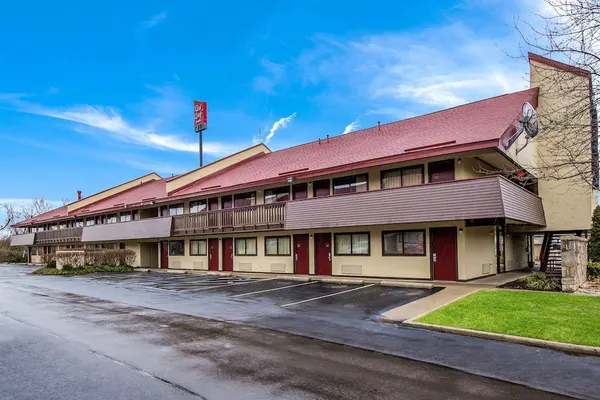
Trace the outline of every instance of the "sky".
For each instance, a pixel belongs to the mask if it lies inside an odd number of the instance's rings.
[[[77,189],[88,195],[153,171],[164,177],[190,170],[198,166],[198,137],[193,128],[193,99],[208,101],[208,127],[203,136],[206,163],[262,141],[273,150],[384,123],[526,88],[528,68],[514,24],[515,19],[534,21],[543,9],[543,0],[344,1],[305,0],[301,2],[277,1],[246,2],[186,1],[52,1],[6,2],[0,15],[0,121],[1,182],[0,201],[20,204],[40,195],[59,206],[61,199],[75,200]]]

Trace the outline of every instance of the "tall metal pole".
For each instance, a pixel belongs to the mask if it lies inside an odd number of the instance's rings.
[[[203,165],[203,152],[202,135],[202,131],[201,131],[197,134],[199,134],[199,166],[202,167]]]

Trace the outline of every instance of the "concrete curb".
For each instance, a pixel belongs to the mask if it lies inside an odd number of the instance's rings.
[[[310,277],[306,276],[295,276],[291,275],[289,276],[285,275],[281,275],[274,278],[282,280],[290,281],[307,282],[311,280]]]
[[[435,286],[432,284],[424,283],[412,282],[390,281],[381,281],[380,284],[382,286],[396,287],[413,288],[427,289],[431,289]]]
[[[461,328],[442,326],[416,322],[412,321],[404,321],[402,325],[416,328],[427,329],[441,332],[494,340],[550,349],[556,350],[569,353],[584,355],[600,356],[600,347],[596,347],[583,345],[578,345],[551,341],[503,334],[494,333]]]
[[[360,285],[364,284],[363,280],[356,279],[334,278],[324,278],[320,279],[313,279],[321,282],[324,283],[345,284]]]
[[[233,273],[229,272],[213,271],[201,271],[203,272],[202,275],[206,275],[223,276],[233,276]]]

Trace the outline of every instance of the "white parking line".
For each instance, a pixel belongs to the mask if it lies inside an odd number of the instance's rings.
[[[286,289],[295,287],[318,283],[318,281],[310,281],[312,282],[307,282],[299,284],[292,285],[276,288],[269,289],[258,291],[247,293],[240,294],[232,296],[230,297],[241,297],[250,295],[257,294],[274,291]]]
[[[282,305],[280,306],[282,307],[286,307],[303,303],[321,299],[334,296],[351,292],[367,288],[373,286],[374,286],[374,284],[371,284],[367,285],[351,289],[343,291],[317,297],[299,301]]]
[[[276,278],[270,278],[268,279],[254,280],[241,282],[237,282],[229,284],[217,286],[203,287],[194,289],[180,290],[178,291],[181,292],[189,292],[206,290],[225,287],[241,285],[260,282],[263,282],[278,279]]]

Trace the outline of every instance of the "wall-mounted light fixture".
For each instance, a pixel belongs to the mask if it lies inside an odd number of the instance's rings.
[[[464,232],[463,228],[459,228],[458,230],[458,234],[461,235],[465,234],[464,233]]]
[[[460,158],[458,159],[457,160],[457,164],[460,165],[462,164],[462,159]]]
[[[294,179],[293,177],[288,177],[287,179],[287,183],[292,183]]]

